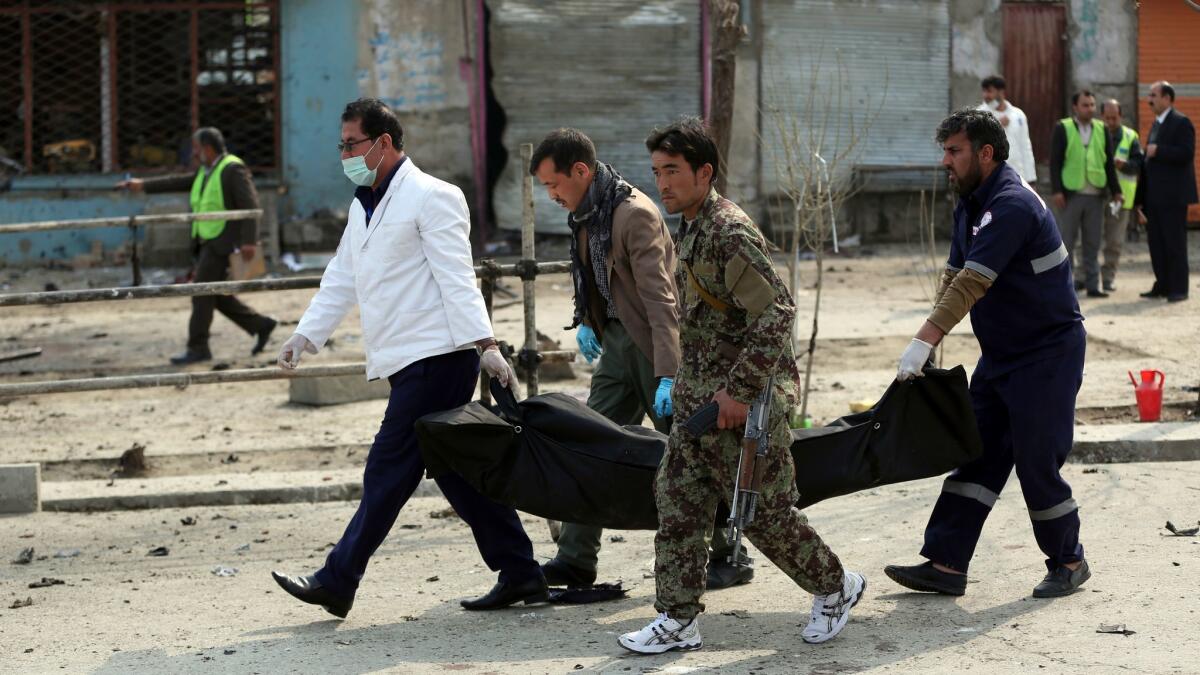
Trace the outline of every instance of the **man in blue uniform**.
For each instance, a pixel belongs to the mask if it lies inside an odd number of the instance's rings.
[[[944,150],[943,164],[960,199],[956,209],[951,250],[934,309],[899,360],[898,380],[920,377],[933,347],[968,313],[982,353],[969,387],[985,456],[948,476],[926,527],[921,566],[888,566],[884,572],[897,583],[914,590],[963,596],[966,586],[966,572],[985,521],[1015,465],[1038,545],[1045,554],[1048,574],[1033,590],[1034,597],[1056,597],[1072,593],[1091,576],[1079,540],[1078,507],[1060,471],[1072,446],[1075,402],[1082,377],[1086,341],[1067,254],[1053,216],[1043,201],[1007,163],[1008,145],[1003,128],[988,112],[960,109],[941,122],[936,138]]]

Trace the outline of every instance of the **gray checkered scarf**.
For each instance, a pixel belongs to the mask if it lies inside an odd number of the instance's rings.
[[[568,224],[572,233],[571,246],[572,273],[574,289],[574,313],[572,325],[567,330],[577,327],[588,314],[589,282],[594,282],[600,294],[606,301],[606,317],[615,318],[616,314],[609,287],[606,262],[611,249],[612,221],[615,208],[631,196],[632,188],[610,165],[597,163],[597,168],[591,184],[581,203],[568,217]],[[589,252],[594,278],[589,280],[584,272],[577,242],[577,233],[580,226],[587,226]]]

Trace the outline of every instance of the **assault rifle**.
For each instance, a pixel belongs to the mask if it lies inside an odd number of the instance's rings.
[[[727,562],[734,565],[746,565],[753,561],[741,555],[743,530],[753,522],[766,464],[766,457],[770,449],[770,411],[772,406],[774,377],[772,375],[749,408],[734,482],[729,519],[728,536],[733,548]],[[719,406],[714,401],[704,406],[691,416],[683,425],[688,431],[698,436],[710,430],[716,423]]]

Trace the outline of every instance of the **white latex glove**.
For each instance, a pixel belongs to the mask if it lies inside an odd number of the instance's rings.
[[[929,359],[933,346],[915,337],[900,358],[897,376],[897,380],[904,381],[917,377],[924,377],[923,368]]]
[[[316,354],[318,350],[305,336],[295,333],[287,340],[282,347],[277,360],[277,364],[281,369],[288,370],[293,370],[299,365],[302,352],[306,351],[311,354]]]
[[[481,356],[480,362],[481,368],[491,376],[499,381],[502,386],[509,387],[516,379],[515,371],[501,353],[499,349],[495,347],[490,347],[485,350]]]

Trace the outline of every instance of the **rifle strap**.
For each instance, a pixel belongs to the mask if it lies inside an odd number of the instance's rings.
[[[700,285],[692,270],[690,265],[685,261],[681,261],[691,286],[705,303],[719,312],[726,313],[731,309],[730,305],[722,301],[710,293]]]

